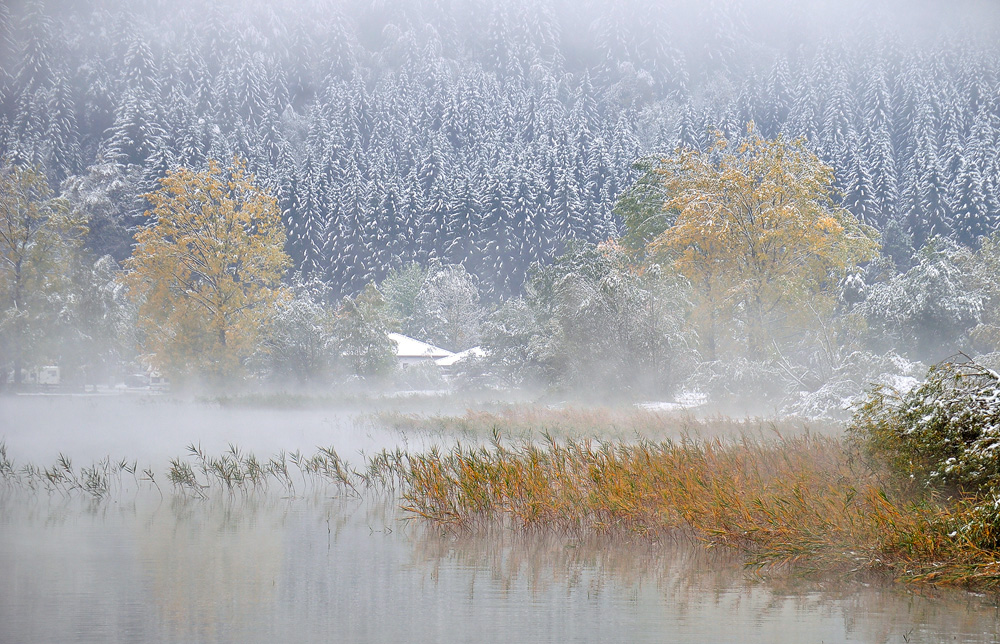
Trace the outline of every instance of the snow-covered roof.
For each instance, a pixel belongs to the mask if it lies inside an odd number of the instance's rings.
[[[396,354],[398,358],[428,358],[435,359],[446,358],[454,355],[452,352],[398,333],[389,333],[388,337],[397,344]]]
[[[449,356],[435,360],[435,364],[443,367],[452,366],[457,363],[470,358],[480,358],[485,356],[485,352],[481,348],[477,346],[458,353],[453,354]]]

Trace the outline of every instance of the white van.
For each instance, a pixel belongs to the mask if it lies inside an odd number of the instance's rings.
[[[38,372],[37,383],[38,385],[47,386],[55,386],[60,384],[60,366],[42,366]]]

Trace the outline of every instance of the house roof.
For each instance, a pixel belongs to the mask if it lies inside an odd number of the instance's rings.
[[[398,358],[420,358],[437,359],[446,358],[454,355],[452,352],[398,333],[389,333],[388,337],[397,344],[396,354]]]
[[[436,365],[444,367],[451,366],[457,363],[465,360],[469,358],[480,358],[485,356],[485,352],[481,348],[477,346],[455,354],[435,360]]]

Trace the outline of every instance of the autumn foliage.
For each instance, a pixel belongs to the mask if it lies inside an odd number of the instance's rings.
[[[834,171],[806,148],[804,140],[762,139],[751,122],[747,135],[731,150],[729,141],[719,133],[709,151],[682,149],[656,166],[665,194],[664,209],[673,216],[673,224],[654,237],[647,248],[652,256],[659,256],[690,280],[699,296],[698,326],[709,357],[739,341],[751,354],[762,358],[773,344],[829,312],[833,289],[849,267],[873,258],[877,251],[877,234],[834,201]]]
[[[60,317],[64,318],[73,263],[87,229],[86,223],[69,210],[64,199],[54,198],[43,173],[38,170],[5,164],[0,170],[0,365],[9,364],[13,369],[12,381],[18,385],[22,379],[22,368],[29,367],[32,354],[48,355],[56,352],[51,345],[55,344]],[[0,376],[0,388],[6,378]]]
[[[276,301],[286,296],[280,281],[290,261],[284,250],[285,235],[276,200],[254,185],[254,179],[238,159],[225,171],[214,160],[203,173],[183,168],[167,174],[158,190],[146,196],[153,208],[147,214],[151,222],[137,233],[135,251],[125,264],[127,285],[140,304],[139,317],[148,350],[156,363],[173,377],[196,374],[222,381],[242,372],[242,363],[253,350],[260,327]]]

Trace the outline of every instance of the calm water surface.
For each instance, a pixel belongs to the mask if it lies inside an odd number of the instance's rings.
[[[96,504],[17,492],[3,495],[0,527],[0,642],[707,642],[997,642],[999,613],[990,598],[954,592],[919,595],[905,589],[784,580],[754,581],[733,561],[688,544],[581,543],[565,538],[494,535],[456,538],[401,519],[392,500],[243,498],[186,499],[143,492],[134,498]]]
[[[1000,642],[1000,617],[995,598],[971,594],[781,578],[751,578],[736,561],[688,543],[611,542],[506,534],[455,537],[402,518],[396,499],[330,497],[314,491],[306,498],[285,499],[275,492],[247,497],[219,494],[204,500],[183,498],[165,487],[163,493],[126,481],[122,490],[103,502],[0,487],[0,642],[677,642],[792,643],[821,642]],[[103,455],[148,457],[153,465],[183,453],[183,446],[201,436],[207,451],[217,454],[231,441],[267,456],[279,449],[310,449],[327,444],[367,450],[401,444],[400,436],[356,427],[333,415],[199,412],[180,406],[164,416],[144,417],[141,403],[125,408],[121,417],[107,416],[108,407],[76,402],[56,405],[58,419],[30,414],[30,406],[0,408],[0,432],[14,455],[46,464],[62,449],[84,464]]]

